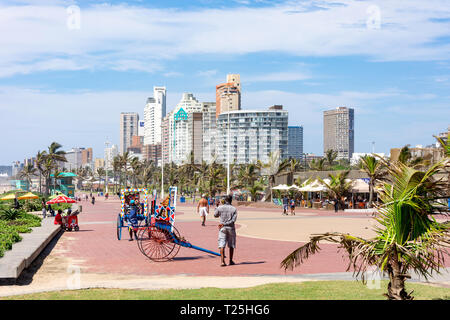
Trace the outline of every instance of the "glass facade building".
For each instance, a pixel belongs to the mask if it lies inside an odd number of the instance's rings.
[[[303,157],[303,127],[301,126],[289,126],[288,129],[288,153],[287,158],[302,159]]]

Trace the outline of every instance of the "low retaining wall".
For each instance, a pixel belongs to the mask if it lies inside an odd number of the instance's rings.
[[[48,217],[42,220],[40,227],[35,227],[31,233],[26,233],[20,234],[23,240],[12,245],[12,249],[5,252],[4,256],[0,260],[0,279],[17,279],[24,269],[28,268],[36,258],[48,244],[61,230],[60,226],[54,224],[54,220],[52,217]]]

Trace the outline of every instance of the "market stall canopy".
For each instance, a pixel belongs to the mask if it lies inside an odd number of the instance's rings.
[[[14,200],[16,197],[17,196],[13,193],[10,194],[5,196],[1,198],[0,199],[1,200]]]
[[[79,176],[74,173],[70,172],[62,172],[57,175],[57,178],[73,177],[77,177]],[[54,174],[49,175],[52,177],[54,177]]]
[[[369,191],[369,186],[364,180],[360,179],[356,179],[353,183],[352,188],[352,192],[357,193],[368,193]]]
[[[274,190],[289,190],[290,188],[290,187],[284,184],[281,184],[277,186],[272,188]]]
[[[30,192],[27,193],[19,197],[18,196],[18,200],[33,199],[38,199],[39,197],[39,196],[34,194]]]
[[[76,203],[76,200],[73,199],[64,195],[58,195],[57,197],[53,198],[53,199],[46,202],[47,205],[51,204],[68,203]]]
[[[304,192],[324,192],[328,190],[326,186],[323,184],[318,181],[320,180],[315,180],[305,185],[298,189],[299,191]]]

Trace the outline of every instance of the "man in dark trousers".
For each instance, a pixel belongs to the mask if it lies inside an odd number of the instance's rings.
[[[229,265],[234,265],[233,256],[236,245],[236,237],[235,222],[237,218],[237,211],[235,207],[231,205],[232,201],[232,196],[228,194],[225,198],[225,204],[220,206],[216,208],[214,216],[220,218],[219,227],[218,246],[220,251],[221,257],[221,266],[226,266],[225,259],[225,246],[228,245],[229,249]]]
[[[137,216],[139,208],[135,205],[135,200],[131,200],[130,203],[128,210],[127,218],[128,222],[129,233],[130,237],[129,241],[133,241],[133,233],[136,240],[137,240],[137,233],[136,229],[138,226],[138,221]]]

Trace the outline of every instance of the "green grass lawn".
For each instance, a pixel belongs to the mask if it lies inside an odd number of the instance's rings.
[[[2,299],[39,300],[180,300],[278,300],[386,300],[383,295],[387,286],[387,281],[382,281],[380,289],[370,289],[360,282],[354,281],[309,281],[296,283],[276,283],[247,288],[231,289],[225,289],[211,288],[174,290],[176,289],[158,290],[135,290],[113,289],[95,289],[49,292],[9,297]],[[437,287],[414,283],[407,283],[407,291],[414,290],[413,296],[418,300],[427,299],[450,299],[450,288]]]

